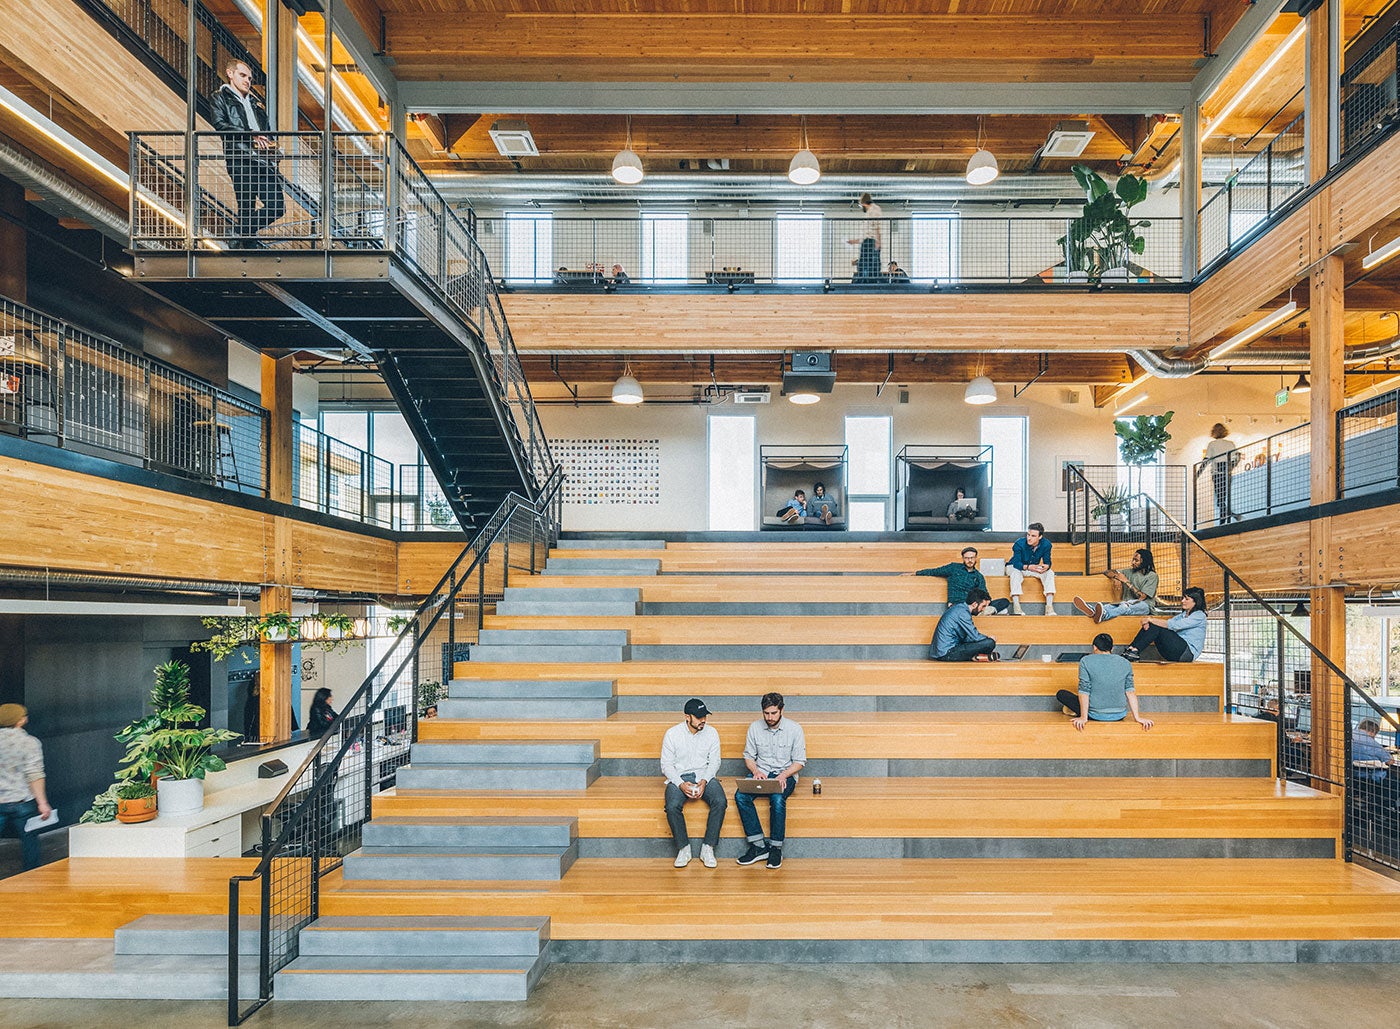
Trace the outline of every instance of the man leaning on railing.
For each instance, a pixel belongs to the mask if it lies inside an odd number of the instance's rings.
[[[261,230],[279,220],[285,212],[284,182],[276,164],[280,156],[275,141],[267,135],[271,124],[266,108],[251,92],[252,72],[247,63],[234,59],[226,63],[224,71],[227,80],[211,98],[214,126],[222,135],[226,166],[236,194],[238,207],[235,248],[252,249],[262,246],[256,237]]]

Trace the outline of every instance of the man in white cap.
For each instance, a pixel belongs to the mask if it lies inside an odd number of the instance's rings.
[[[16,703],[0,704],[0,837],[12,826],[21,843],[23,869],[27,871],[38,866],[40,858],[39,834],[24,831],[26,822],[37,814],[46,819],[51,812],[46,793],[42,750],[39,741],[25,732],[28,716],[25,707]]]
[[[716,868],[715,852],[727,807],[727,796],[715,776],[720,766],[720,742],[717,730],[706,724],[709,712],[702,699],[693,698],[684,705],[684,720],[668,729],[663,738],[660,765],[666,779],[665,812],[677,851],[675,868],[685,868],[693,858],[690,839],[683,812],[684,803],[691,800],[702,800],[710,807],[700,858],[706,868]]]

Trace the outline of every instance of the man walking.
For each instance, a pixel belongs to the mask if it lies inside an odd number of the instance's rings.
[[[717,863],[714,855],[727,807],[727,796],[715,776],[720,766],[720,740],[716,730],[706,724],[709,712],[703,701],[693,698],[684,705],[684,720],[667,730],[663,738],[660,765],[666,780],[664,809],[677,851],[675,868],[685,868],[693,858],[690,839],[683,812],[684,803],[691,800],[703,800],[710,809],[700,856],[705,868],[715,868]]]
[[[271,132],[267,109],[251,94],[252,72],[245,62],[230,59],[224,69],[227,80],[211,98],[213,127],[222,134],[226,168],[234,187],[238,208],[235,245],[241,248],[253,248],[260,245],[256,238],[258,232],[282,218],[285,212],[284,183],[277,166],[277,143],[265,133]]]
[[[1078,695],[1065,690],[1058,690],[1056,699],[1071,717],[1074,728],[1082,732],[1090,721],[1123,721],[1130,711],[1134,720],[1146,730],[1150,730],[1154,722],[1140,715],[1134,684],[1132,664],[1122,657],[1112,654],[1113,640],[1107,633],[1100,633],[1092,640],[1093,652],[1079,661]]]
[[[938,567],[922,569],[906,575],[944,577],[947,581],[947,603],[949,607],[967,602],[968,592],[973,588],[989,592],[985,577],[978,567],[978,550],[968,545],[961,552],[961,561],[949,563]],[[999,614],[1009,609],[1010,601],[999,598],[990,602],[987,614]]]
[[[1020,602],[1024,578],[1029,576],[1040,580],[1045,594],[1045,614],[1054,615],[1055,576],[1051,566],[1051,544],[1044,536],[1044,526],[1038,522],[1033,522],[1028,525],[1024,538],[1015,541],[1007,570],[1009,578],[1012,613],[1016,615],[1024,615]]]
[[[973,588],[968,591],[965,603],[949,606],[937,624],[930,648],[930,659],[953,662],[998,660],[995,639],[983,635],[976,629],[973,618],[984,613],[990,604],[990,598],[984,589]]]
[[[28,718],[26,708],[16,703],[0,704],[0,837],[12,826],[21,843],[23,869],[27,871],[38,866],[40,859],[39,834],[25,831],[26,822],[36,815],[47,819],[52,811],[47,799],[41,743],[25,731]]]
[[[799,772],[806,763],[805,736],[800,725],[784,717],[784,699],[781,693],[769,692],[762,697],[760,703],[762,718],[751,723],[747,732],[743,756],[752,780],[776,779],[780,792],[768,794],[770,805],[770,831],[766,839],[755,808],[754,794],[745,791],[742,780],[737,786],[735,800],[749,847],[736,861],[741,865],[752,865],[766,856],[768,869],[780,869],[785,838],[786,803],[796,787]]]

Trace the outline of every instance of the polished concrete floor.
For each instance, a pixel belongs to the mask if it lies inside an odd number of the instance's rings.
[[[1063,1026],[1068,1027],[1245,1026],[1290,1027],[1394,1025],[1395,969],[1389,965],[937,965],[745,966],[577,965],[552,967],[530,1001],[521,1004],[275,1003],[249,1019],[249,1027],[454,1026],[685,1029],[689,1027],[780,1027]],[[223,1025],[222,1004],[178,1002],[6,1000],[0,1010],[0,1027],[76,1026],[169,1029]]]

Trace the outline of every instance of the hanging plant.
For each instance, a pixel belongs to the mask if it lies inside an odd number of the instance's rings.
[[[260,619],[252,616],[227,616],[223,617],[210,617],[202,619],[203,626],[213,632],[209,640],[192,642],[191,650],[195,652],[208,652],[216,660],[225,660],[241,647],[260,642]],[[245,652],[245,663],[252,663]]]

